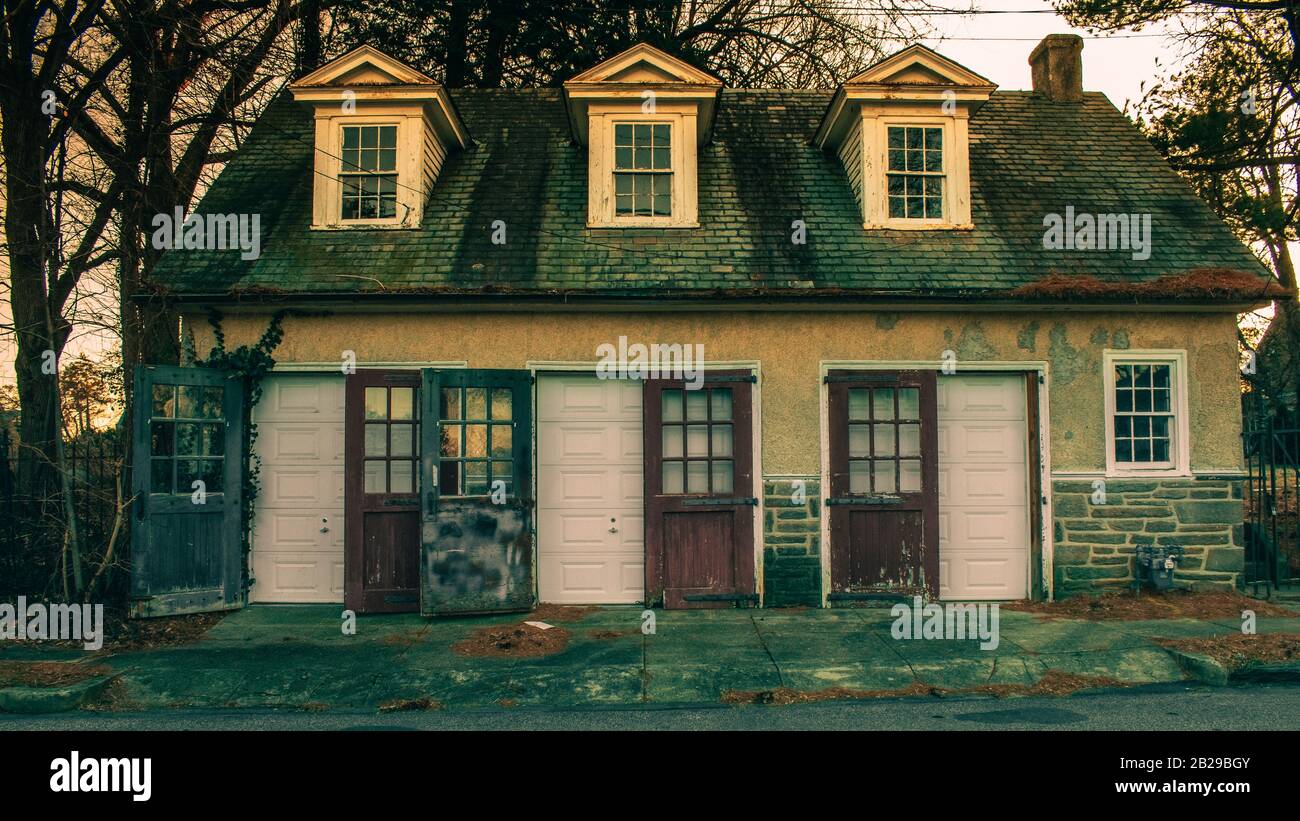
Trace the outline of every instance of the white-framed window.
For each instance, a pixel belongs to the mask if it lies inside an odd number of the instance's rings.
[[[673,171],[672,152],[672,127],[670,123],[646,122],[616,122],[614,126],[613,157],[613,176],[615,203],[614,212],[616,218],[631,217],[657,217],[670,218],[672,214]]]
[[[396,125],[383,124],[342,125],[340,163],[340,219],[345,222],[392,220],[397,217],[398,166],[397,162],[398,130]]]
[[[1116,475],[1161,473],[1183,475],[1189,474],[1189,423],[1187,405],[1186,358],[1184,351],[1108,351],[1104,352],[1107,472]]]
[[[944,159],[944,134],[941,125],[886,125],[886,189],[888,218],[892,220],[900,219],[943,220],[946,182]]]

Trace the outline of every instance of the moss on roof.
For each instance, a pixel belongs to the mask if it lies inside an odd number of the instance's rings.
[[[1059,276],[1085,276],[1104,283],[1144,282],[1206,268],[1245,271],[1265,286],[1269,273],[1165,163],[1135,127],[1100,94],[1087,93],[1082,103],[1056,103],[1022,92],[997,92],[969,122],[973,231],[864,231],[854,197],[838,157],[809,145],[830,93],[804,90],[723,90],[712,142],[700,149],[699,164],[699,229],[593,229],[586,227],[586,152],[572,143],[560,90],[454,90],[454,100],[476,142],[447,160],[418,229],[311,230],[313,112],[284,95],[272,104],[201,203],[200,212],[261,214],[262,254],[254,261],[242,261],[238,251],[176,251],[165,253],[156,273],[160,284],[179,296],[247,292],[343,295],[368,292],[690,295],[705,293],[992,295]],[[1069,207],[1080,213],[1151,213],[1151,258],[1133,261],[1130,251],[1045,251],[1043,216]],[[807,223],[807,245],[790,242],[795,219]],[[507,244],[490,242],[493,221],[506,221]]]

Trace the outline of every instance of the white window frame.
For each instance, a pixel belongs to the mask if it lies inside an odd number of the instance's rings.
[[[423,206],[426,194],[422,192],[422,169],[419,148],[424,133],[420,111],[365,114],[318,109],[316,117],[316,147],[314,165],[313,206],[313,230],[390,229],[418,228],[423,216]],[[397,130],[397,177],[396,216],[391,218],[344,220],[342,216],[343,126],[395,126]]]
[[[642,112],[639,101],[636,105],[592,106],[589,112],[588,228],[699,228],[698,215],[696,117],[693,107],[661,101],[655,113]],[[672,214],[668,216],[616,216],[614,191],[615,125],[668,125],[670,129],[672,180]]]
[[[659,120],[649,119],[628,119],[612,118],[609,132],[608,159],[609,186],[614,193],[613,220],[619,224],[647,224],[651,222],[671,223],[677,211],[677,142],[679,134],[675,133],[674,124],[670,119]],[[626,169],[619,169],[617,165],[617,129],[620,125],[653,127],[662,125],[669,129],[669,167],[666,171],[657,169],[653,171],[634,171]],[[634,215],[618,214],[617,207],[616,176],[621,173],[643,173],[652,178],[656,175],[666,173],[670,179],[669,204],[669,215]]]
[[[949,160],[951,139],[949,130],[943,122],[927,123],[897,123],[885,121],[883,128],[885,153],[882,166],[884,206],[885,220],[890,223],[946,225],[950,223],[948,216],[952,207],[952,186]],[[889,132],[893,129],[904,129],[904,140],[908,129],[925,129],[938,128],[941,134],[940,147],[942,172],[908,171],[899,171],[889,168]],[[940,202],[943,216],[937,218],[923,217],[919,218],[905,217],[895,217],[890,214],[889,180],[891,176],[915,176],[925,179],[937,176],[941,179]]]
[[[403,186],[401,170],[403,133],[401,123],[395,120],[384,122],[355,122],[344,120],[339,123],[337,137],[337,171],[336,176],[338,224],[342,226],[391,225],[399,223],[404,203],[400,193]],[[395,131],[395,162],[393,171],[366,172],[346,171],[343,157],[344,133],[347,128],[381,128],[386,126],[393,127]],[[394,216],[364,219],[345,218],[342,214],[343,181],[349,177],[368,176],[395,176]]]
[[[1188,407],[1187,351],[1179,349],[1159,350],[1138,350],[1104,349],[1102,360],[1105,424],[1106,475],[1112,477],[1155,476],[1190,476],[1190,419]],[[1159,364],[1172,366],[1170,383],[1171,391],[1170,412],[1174,418],[1171,426],[1170,461],[1161,463],[1117,462],[1115,456],[1115,367],[1124,364]]]
[[[973,228],[971,213],[969,167],[969,135],[968,122],[962,109],[950,115],[914,112],[890,112],[864,106],[862,112],[863,121],[861,131],[862,147],[863,229],[920,230],[968,230]],[[892,127],[928,127],[941,129],[943,158],[943,218],[895,218],[889,216],[888,191],[888,130]]]

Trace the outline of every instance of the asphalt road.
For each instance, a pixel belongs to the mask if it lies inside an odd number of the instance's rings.
[[[552,710],[531,708],[388,713],[348,711],[200,710],[108,714],[76,713],[41,716],[0,716],[0,732],[16,730],[649,730],[1267,730],[1300,730],[1300,685],[1270,685],[1212,688],[1195,685],[1158,685],[1147,687],[1093,692],[1066,697],[888,699],[779,706],[699,706]]]

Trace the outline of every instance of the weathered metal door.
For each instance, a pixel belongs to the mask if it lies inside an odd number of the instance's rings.
[[[422,476],[423,514],[420,586],[421,612],[428,615],[506,612],[532,609],[534,601],[533,558],[531,524],[533,497],[531,476],[532,428],[532,380],[529,371],[468,369],[427,369],[423,371],[424,412]]]
[[[244,602],[241,532],[242,461],[241,454],[243,386],[239,380],[217,370],[141,365],[134,372],[133,468],[132,475],[135,521],[132,531],[130,616],[145,617],[240,608]]]
[[[754,517],[757,501],[753,494],[752,414],[751,401],[753,376],[742,371],[708,374],[702,386],[690,391],[683,380],[649,380],[643,385],[646,523],[646,603],[662,602],[666,608],[722,608],[757,602],[754,562]]]
[[[347,376],[345,395],[345,607],[358,612],[410,612],[418,608],[419,522],[418,469],[419,452],[420,372],[412,370],[359,370]]]
[[[866,372],[832,371],[828,376],[830,440],[830,493],[826,502],[830,518],[831,600],[852,600],[884,595],[928,592],[933,598],[938,596],[939,564],[936,373],[925,371]]]

